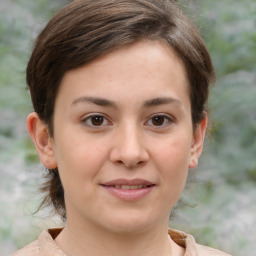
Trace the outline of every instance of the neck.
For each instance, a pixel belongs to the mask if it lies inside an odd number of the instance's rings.
[[[184,255],[184,251],[169,238],[167,226],[157,229],[155,228],[145,230],[138,233],[115,233],[102,229],[98,229],[89,225],[84,228],[80,225],[73,225],[68,222],[66,226],[55,241],[66,254],[70,256],[79,256],[89,255],[119,256],[120,254],[123,256],[135,256],[139,255],[150,256],[156,255],[163,256],[171,256],[173,255],[177,256]]]

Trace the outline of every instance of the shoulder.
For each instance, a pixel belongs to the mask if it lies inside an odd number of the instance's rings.
[[[53,255],[63,256],[65,255],[57,245],[54,240],[57,236],[62,230],[62,228],[54,228],[56,229],[51,229],[45,230],[40,234],[37,240],[29,244],[11,255],[9,256],[39,256],[48,255],[55,256]]]
[[[172,229],[169,229],[168,232],[173,241],[183,248],[185,248],[185,256],[232,256],[219,250],[204,246],[196,243],[196,242],[193,236],[189,234],[184,233],[184,232]]]
[[[196,248],[198,256],[232,256],[226,253],[213,248],[212,248],[198,244],[196,244]]]
[[[36,241],[35,241],[31,243],[19,250],[10,255],[11,256],[38,256],[40,255],[39,248],[39,244],[37,239]]]

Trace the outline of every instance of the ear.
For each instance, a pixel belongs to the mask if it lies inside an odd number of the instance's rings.
[[[196,128],[194,132],[193,139],[191,147],[191,151],[189,164],[189,168],[196,168],[198,164],[198,160],[202,152],[205,134],[207,126],[207,116],[206,114],[204,118],[198,125],[197,123]]]
[[[37,151],[37,153],[41,162],[45,167],[49,169],[53,169],[57,168],[57,165],[54,154],[54,146],[53,139],[50,135],[47,127],[44,123],[39,117],[37,113],[33,112],[28,115],[27,120],[27,129],[30,136],[34,144]]]

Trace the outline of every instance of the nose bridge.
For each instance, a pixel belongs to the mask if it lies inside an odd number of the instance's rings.
[[[126,144],[122,143],[121,145],[125,153],[126,152],[130,152],[131,150],[131,154],[133,152],[134,154],[138,152],[142,149],[142,135],[138,127],[134,124],[135,125],[126,125],[126,128],[121,136],[124,137]]]
[[[117,127],[116,135],[114,139],[115,141],[114,146],[111,153],[111,160],[116,163],[123,164],[128,167],[134,167],[147,161],[148,159],[148,154],[147,150],[145,146],[145,142],[143,139],[143,134],[141,129],[138,124],[130,122],[126,122],[118,128]]]

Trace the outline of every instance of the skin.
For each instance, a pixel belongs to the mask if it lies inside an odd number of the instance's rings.
[[[173,49],[159,41],[142,40],[101,57],[81,67],[66,73],[63,79],[56,99],[54,117],[54,136],[50,137],[47,128],[38,117],[36,113],[32,113],[28,116],[27,127],[36,147],[40,160],[47,168],[58,168],[64,189],[67,215],[67,222],[65,228],[56,239],[57,243],[67,255],[84,255],[85,250],[89,255],[132,255],[184,255],[184,249],[175,244],[167,234],[170,211],[181,195],[187,176],[189,168],[195,168],[202,149],[207,120],[205,118],[193,131],[189,93],[189,82],[182,62]],[[138,178],[150,181],[154,186],[148,194],[138,200],[123,200],[113,195],[101,185],[119,178],[131,180]]]

